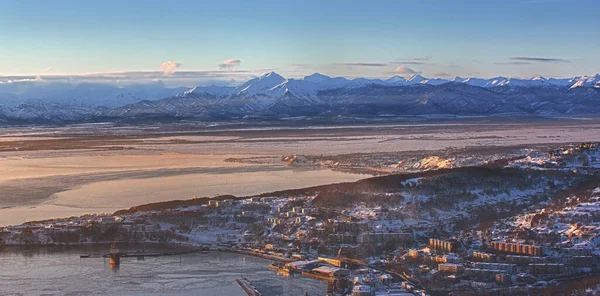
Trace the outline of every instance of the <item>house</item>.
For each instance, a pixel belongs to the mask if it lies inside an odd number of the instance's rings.
[[[373,292],[370,286],[364,285],[355,285],[352,290],[352,296],[372,296],[373,294]]]
[[[100,223],[103,224],[113,224],[117,223],[117,218],[115,217],[103,217],[100,219]]]
[[[387,285],[388,284],[392,283],[393,279],[393,277],[389,274],[381,274],[379,278],[382,283]]]
[[[459,273],[460,272],[464,269],[463,265],[459,264],[449,263],[442,263],[438,265],[438,268],[439,272],[455,273]]]
[[[498,270],[503,271],[506,273],[515,273],[516,271],[516,265],[514,264],[498,263],[476,262],[474,263],[473,264],[473,268],[477,269],[488,270]]]
[[[530,273],[534,275],[543,274],[559,274],[564,273],[565,269],[565,268],[564,264],[546,263],[542,263],[538,264],[528,264],[529,272]]]

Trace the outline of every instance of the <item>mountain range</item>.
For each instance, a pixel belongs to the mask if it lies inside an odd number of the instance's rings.
[[[480,78],[455,78],[450,80],[424,77],[418,74],[408,77],[395,76],[385,80],[379,79],[330,77],[317,73],[298,79],[287,79],[273,72],[246,81],[239,86],[208,86],[168,88],[162,82],[122,86],[94,83],[82,83],[78,84],[36,81],[24,83],[0,83],[0,122],[18,122],[110,121],[115,120],[164,118],[179,119],[221,120],[257,117],[275,119],[294,118],[368,117],[439,116],[478,116],[563,115],[568,116],[587,115],[600,115],[600,75],[565,78],[552,78],[536,77],[528,79],[497,77],[488,79]]]

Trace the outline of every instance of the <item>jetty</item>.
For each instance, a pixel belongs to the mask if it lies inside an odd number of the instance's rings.
[[[237,278],[236,281],[247,294],[247,295],[252,296],[262,296],[262,295],[253,285],[247,278]]]
[[[182,251],[176,252],[139,252],[141,251],[133,252],[120,252],[119,254],[121,258],[134,257],[140,258],[143,257],[151,257],[172,256],[183,255],[197,253],[207,253],[207,250],[203,249],[195,249],[193,250]],[[80,258],[111,258],[111,254],[113,254],[113,252],[109,253],[101,254],[84,254],[80,255]]]

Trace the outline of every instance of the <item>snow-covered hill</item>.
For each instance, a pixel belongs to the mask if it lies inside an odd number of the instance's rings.
[[[496,77],[490,79],[457,77],[451,80],[424,77],[418,74],[407,77],[395,76],[385,80],[380,79],[331,77],[317,73],[298,79],[286,79],[274,71],[247,81],[238,86],[200,86],[192,88],[168,88],[162,83],[143,84],[124,86],[92,83],[81,84],[37,82],[0,84],[0,120],[54,121],[135,118],[150,116],[212,119],[240,118],[247,116],[265,116],[280,118],[291,116],[385,116],[442,115],[461,116],[579,114],[600,114],[600,75],[565,78],[553,78],[535,77],[528,79]]]

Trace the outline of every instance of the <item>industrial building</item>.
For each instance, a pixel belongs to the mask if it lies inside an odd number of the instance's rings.
[[[336,267],[322,266],[312,270],[312,273],[319,275],[328,277],[345,276],[349,274],[351,272],[347,269],[341,268]]]

